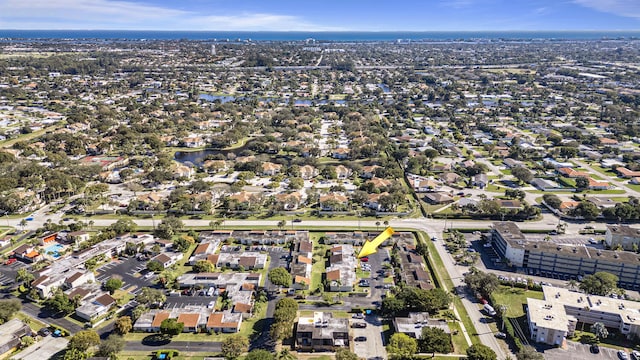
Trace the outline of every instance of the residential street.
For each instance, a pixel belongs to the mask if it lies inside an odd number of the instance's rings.
[[[143,351],[150,352],[165,349],[172,349],[184,352],[217,352],[221,351],[221,343],[217,342],[200,342],[178,341],[172,341],[168,343],[151,344],[147,344],[143,342],[130,341],[125,344],[125,350],[132,351]]]
[[[83,327],[62,317],[51,317],[51,314],[48,313],[41,308],[29,302],[22,302],[22,311],[44,323],[48,324],[52,324],[63,328],[69,331],[73,334],[79,331],[83,330]]]

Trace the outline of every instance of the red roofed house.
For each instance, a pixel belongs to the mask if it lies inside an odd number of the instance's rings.
[[[556,170],[559,174],[570,178],[587,177],[590,175],[587,173],[575,170],[571,168],[565,167],[561,167]]]
[[[179,323],[183,323],[184,327],[183,328],[183,332],[196,332],[199,328],[200,313],[183,313],[178,316],[177,321]]]
[[[634,171],[630,170],[625,167],[619,167],[615,169],[621,177],[626,178],[631,178],[640,177],[640,171]]]
[[[206,330],[210,331],[226,333],[235,333],[240,331],[240,327],[242,322],[242,314],[235,314],[227,312],[216,312],[211,314],[208,318],[206,326]]]

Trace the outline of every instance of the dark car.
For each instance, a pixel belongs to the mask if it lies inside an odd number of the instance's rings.
[[[45,337],[51,334],[51,332],[49,328],[45,327],[43,328],[42,328],[38,331],[38,335]]]
[[[353,322],[353,327],[356,328],[366,328],[367,326],[367,324],[363,322],[355,322],[354,324]]]
[[[590,347],[590,352],[596,354],[598,354],[600,351],[600,349],[598,345],[596,344],[592,344]]]
[[[363,342],[367,341],[367,338],[364,336],[359,336],[355,338],[354,341],[359,342]]]
[[[291,222],[298,223],[302,222],[302,220],[300,219],[295,219]]]

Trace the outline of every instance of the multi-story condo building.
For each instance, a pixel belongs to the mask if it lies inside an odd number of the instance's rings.
[[[527,271],[531,274],[546,276],[552,276],[567,279],[576,279],[582,276],[602,271],[611,273],[619,277],[618,286],[629,289],[640,289],[640,255],[631,252],[604,250],[582,245],[562,245],[544,241],[528,241],[514,222],[498,222],[493,224],[492,241],[494,247],[512,266]]]

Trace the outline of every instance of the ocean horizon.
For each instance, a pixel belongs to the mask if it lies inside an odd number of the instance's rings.
[[[391,41],[462,41],[485,40],[587,40],[640,39],[640,31],[500,31],[423,31],[419,32],[405,31],[382,31],[378,32],[358,31],[339,32],[331,31],[326,32],[240,31],[162,31],[130,30],[22,30],[0,29],[0,39],[26,39],[30,40],[45,39],[70,39],[131,40],[177,40],[184,39],[188,40],[211,41],[301,41],[312,39],[319,41],[346,42]]]

